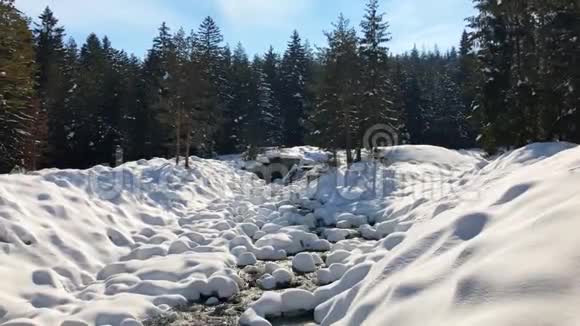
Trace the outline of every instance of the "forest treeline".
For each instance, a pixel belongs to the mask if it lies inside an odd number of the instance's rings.
[[[24,165],[28,170],[47,167],[84,168],[97,164],[114,164],[116,150],[123,149],[125,160],[190,155],[205,157],[244,151],[251,153],[264,146],[292,146],[309,144],[331,149],[361,149],[365,132],[375,124],[387,124],[396,129],[401,143],[438,145],[450,148],[482,147],[491,152],[536,141],[580,141],[580,4],[573,0],[473,0],[477,15],[469,18],[458,49],[420,51],[415,48],[404,54],[396,55],[389,52],[390,31],[377,0],[368,0],[363,21],[355,25],[341,15],[326,34],[327,44],[315,49],[295,31],[290,37],[286,50],[278,54],[272,47],[266,54],[249,57],[241,43],[230,49],[215,20],[208,16],[195,31],[172,30],[163,22],[144,59],[114,48],[108,38],[90,34],[80,47],[66,33],[49,7],[38,18],[31,21],[15,7],[14,0],[0,0],[0,172],[8,172],[16,165]],[[349,150],[349,161],[358,158]]]

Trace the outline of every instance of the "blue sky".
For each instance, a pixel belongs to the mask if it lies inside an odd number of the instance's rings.
[[[188,31],[197,28],[204,17],[210,15],[218,22],[228,43],[233,46],[240,40],[249,54],[263,53],[271,44],[281,53],[293,29],[297,29],[303,37],[316,45],[325,45],[323,31],[332,29],[331,25],[341,11],[357,29],[364,12],[365,0],[16,0],[16,6],[30,17],[37,17],[47,5],[51,7],[69,35],[81,44],[89,33],[94,32],[100,36],[108,35],[114,46],[142,57],[150,46],[160,24],[164,21],[175,30],[182,26]],[[474,13],[471,0],[381,0],[381,7],[390,23],[393,39],[389,45],[393,53],[401,53],[411,49],[415,43],[420,48],[431,48],[436,44],[443,50],[457,45],[465,24],[464,19]]]

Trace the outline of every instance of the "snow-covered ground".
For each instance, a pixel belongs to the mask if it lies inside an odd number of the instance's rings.
[[[90,325],[139,325],[145,319],[192,302],[212,304],[235,297],[246,285],[240,275],[242,268],[266,261],[289,261],[293,270],[268,262],[258,285],[267,291],[240,316],[242,325],[269,325],[268,318],[311,310],[317,323],[325,325],[580,325],[580,280],[580,190],[580,148],[564,143],[534,144],[487,161],[476,151],[454,151],[428,146],[403,146],[383,149],[381,162],[356,163],[349,171],[318,168],[310,172],[314,175],[286,187],[266,184],[251,174],[238,169],[236,156],[225,162],[192,158],[192,169],[175,168],[170,161],[159,159],[129,163],[114,169],[99,167],[84,171],[68,170],[45,170],[33,175],[0,175],[0,325],[50,325],[65,326]],[[321,287],[313,291],[302,289],[274,290],[289,285],[297,274],[314,272]],[[323,152],[312,148],[285,149],[286,154],[315,163],[324,161]]]

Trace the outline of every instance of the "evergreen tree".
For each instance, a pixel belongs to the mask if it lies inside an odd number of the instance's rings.
[[[580,3],[571,1],[547,1],[533,0],[528,6],[533,9],[532,15],[536,18],[537,23],[536,32],[536,46],[539,76],[540,81],[538,94],[540,98],[539,131],[543,139],[548,140],[559,139],[580,142],[580,70],[579,66],[580,40]]]
[[[0,0],[0,172],[9,172],[16,164],[20,164],[23,157],[23,146],[30,133],[27,128],[27,123],[32,117],[26,114],[32,103],[35,70],[34,63],[33,37],[31,32],[28,28],[27,20],[14,6],[14,0]]]
[[[239,43],[234,51],[232,59],[231,77],[232,93],[232,99],[230,103],[229,114],[231,118],[226,124],[226,129],[230,131],[230,136],[231,144],[238,150],[245,150],[248,145],[246,131],[249,119],[248,115],[252,112],[251,85],[252,79],[252,73],[248,57],[241,43]]]
[[[237,109],[233,106],[234,96],[233,73],[233,55],[229,45],[225,45],[223,51],[222,65],[225,79],[220,88],[223,95],[222,101],[223,109],[221,113],[221,125],[218,129],[215,135],[216,139],[216,148],[219,154],[230,154],[236,151],[235,137],[231,133],[233,125],[235,124],[234,120],[237,118],[236,113]]]
[[[190,58],[187,41],[183,29],[180,29],[172,38],[169,44],[167,52],[165,56],[166,61],[165,66],[166,73],[162,81],[163,96],[159,114],[160,120],[168,129],[173,132],[168,135],[172,145],[170,146],[173,150],[177,166],[180,162],[180,158],[182,154],[182,141],[184,130],[184,125],[186,118],[186,95],[189,90],[187,87],[187,65]]]
[[[345,148],[347,155],[347,163],[353,163],[352,150],[356,144],[354,139],[358,134],[359,99],[360,94],[359,81],[359,60],[357,55],[358,41],[355,30],[349,25],[349,21],[342,15],[340,15],[333,31],[327,34],[328,48],[324,50],[324,62],[323,75],[318,94],[317,105],[311,118],[313,124],[316,128],[314,132],[328,148],[333,149]]]
[[[309,79],[308,64],[306,56],[306,52],[298,32],[294,31],[289,42],[281,64],[281,74],[280,76],[282,88],[280,95],[280,104],[282,111],[284,126],[284,146],[296,146],[304,144],[304,133],[305,135],[304,121],[306,110],[306,84]]]
[[[103,153],[98,150],[100,148],[106,135],[107,129],[102,115],[106,96],[104,84],[107,61],[101,40],[94,34],[90,34],[80,51],[77,80],[77,90],[73,99],[74,113],[74,127],[71,131],[74,136],[74,140],[71,161],[73,166],[85,168],[96,164],[109,163],[111,159],[112,153]]]
[[[282,93],[280,75],[280,58],[274,51],[273,47],[270,47],[261,63],[261,69],[264,75],[262,84],[264,96],[270,102],[269,109],[266,109],[265,124],[267,127],[267,145],[272,146],[280,146],[283,142],[283,126],[282,113],[280,107],[280,100],[279,95]]]
[[[46,116],[48,120],[48,140],[52,147],[48,149],[52,156],[48,158],[52,166],[64,167],[61,163],[65,161],[68,154],[65,149],[66,139],[65,126],[67,114],[64,110],[70,84],[66,79],[64,72],[65,67],[64,38],[64,28],[58,25],[58,19],[55,18],[53,12],[47,7],[39,18],[40,21],[33,30],[35,41],[37,73],[36,93],[40,100],[38,114]]]
[[[144,92],[143,105],[144,107],[143,114],[136,117],[137,120],[142,127],[143,149],[146,158],[157,156],[164,157],[170,155],[170,147],[167,143],[172,133],[159,119],[167,96],[167,92],[163,84],[164,80],[167,76],[167,64],[169,53],[171,49],[172,36],[169,28],[164,22],[159,29],[159,34],[153,39],[153,47],[148,52],[143,64],[143,83]]]
[[[476,55],[474,49],[473,41],[468,33],[464,30],[461,37],[458,61],[457,78],[456,76],[457,83],[460,89],[462,101],[464,109],[464,114],[466,118],[466,135],[469,142],[475,140],[481,128],[482,118],[473,111],[474,103],[477,92],[477,88],[481,78],[478,67]],[[473,142],[470,146],[476,146]]]
[[[54,145],[60,142],[49,138],[50,145],[51,157],[58,157],[61,153],[66,156],[56,160],[55,165],[70,168],[79,167],[75,165],[76,157],[78,154],[76,144],[80,144],[79,137],[81,135],[76,133],[80,126],[81,110],[78,106],[79,100],[79,75],[80,71],[79,66],[79,49],[74,39],[70,38],[65,46],[63,62],[63,89],[65,89],[67,94],[65,100],[64,106],[61,112],[61,116],[63,127],[63,134],[65,139],[59,151],[55,152]]]
[[[476,106],[483,121],[484,127],[482,131],[484,147],[490,152],[499,146],[509,145],[513,139],[509,124],[509,116],[506,112],[510,102],[510,93],[511,84],[510,73],[512,65],[513,44],[510,40],[506,16],[497,0],[475,0],[476,8],[480,13],[470,19],[470,26],[474,31],[473,37],[477,39],[480,48],[478,54],[483,75],[483,84],[476,100]]]
[[[361,124],[361,133],[358,138],[362,139],[364,132],[369,128],[376,124],[390,124],[396,127],[398,118],[398,113],[394,110],[392,98],[393,96],[393,89],[391,77],[389,74],[388,57],[388,49],[385,44],[391,40],[388,30],[389,25],[384,21],[384,14],[378,13],[379,7],[378,0],[369,0],[364,18],[361,24],[363,37],[360,41],[361,81],[361,93],[359,117]]]
[[[146,131],[141,123],[147,115],[143,102],[144,94],[144,83],[142,77],[142,63],[136,56],[132,55],[128,56],[124,52],[120,52],[118,58],[120,82],[122,91],[119,98],[121,115],[120,145],[123,148],[125,160],[137,160],[145,157],[145,147]]]
[[[229,96],[228,87],[222,87],[227,85],[226,78],[226,66],[224,58],[223,36],[219,28],[211,17],[206,17],[200,26],[196,35],[194,51],[202,79],[208,82],[206,90],[202,92],[205,97],[202,102],[204,107],[199,107],[200,112],[205,118],[204,123],[199,126],[205,129],[201,133],[198,149],[206,154],[212,154],[215,149],[215,143],[214,136],[222,126],[224,106],[228,101]]]
[[[278,146],[282,141],[282,124],[280,108],[274,94],[273,88],[270,80],[276,81],[263,71],[267,61],[263,61],[256,57],[252,65],[252,69],[253,75],[252,79],[255,86],[255,104],[258,114],[258,124],[254,127],[260,131],[258,143],[259,146]]]
[[[408,67],[405,73],[405,78],[403,86],[403,102],[405,123],[406,129],[409,135],[409,141],[413,144],[418,144],[425,143],[424,135],[426,127],[427,127],[425,119],[425,96],[422,91],[420,83],[420,59],[418,51],[415,47],[412,51],[407,63]]]

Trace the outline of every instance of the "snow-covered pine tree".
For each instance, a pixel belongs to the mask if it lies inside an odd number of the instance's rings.
[[[248,115],[252,108],[251,89],[252,73],[248,57],[241,43],[238,43],[234,51],[232,59],[231,79],[232,93],[232,99],[229,106],[231,120],[227,121],[225,126],[229,132],[229,136],[232,144],[236,150],[245,150],[248,144],[245,127],[248,123]]]
[[[66,149],[67,135],[65,125],[70,122],[65,103],[69,94],[70,81],[66,80],[67,76],[64,72],[65,68],[64,28],[58,25],[58,20],[48,6],[39,17],[39,23],[36,23],[33,31],[35,43],[37,71],[36,82],[36,93],[39,99],[39,105],[35,115],[46,117],[48,128],[48,142],[51,146],[47,150],[49,155],[47,159],[51,166],[62,167],[68,155]],[[46,144],[36,144],[42,147]]]
[[[533,14],[537,22],[536,40],[538,54],[540,77],[540,91],[541,105],[539,121],[540,132],[543,139],[550,140],[556,139],[580,142],[580,14],[580,3],[572,1],[550,1],[532,0],[529,6],[533,8]]]
[[[477,40],[479,49],[478,56],[483,75],[483,81],[476,99],[476,105],[483,120],[482,141],[483,147],[490,152],[494,152],[498,146],[510,145],[513,139],[509,124],[510,118],[507,114],[507,108],[510,104],[511,73],[513,54],[513,43],[510,37],[505,13],[498,0],[474,0],[475,7],[478,11],[477,15],[469,19],[469,26],[473,31],[473,38]]]
[[[236,115],[236,110],[233,106],[234,96],[233,73],[233,55],[230,46],[226,44],[223,48],[222,55],[222,67],[224,75],[224,81],[220,86],[220,91],[223,95],[222,104],[221,123],[215,135],[216,141],[216,151],[221,154],[227,154],[234,153],[236,149],[234,138],[232,134],[232,128],[235,123]]]
[[[425,130],[427,125],[425,115],[425,95],[421,86],[420,81],[421,59],[418,51],[415,46],[410,55],[406,60],[406,66],[404,79],[404,83],[402,87],[402,103],[404,108],[403,113],[406,129],[409,135],[409,140],[411,144],[418,144],[427,143],[424,137]]]
[[[26,114],[26,110],[32,105],[31,101],[33,93],[34,79],[34,60],[33,37],[28,27],[27,21],[23,14],[15,8],[13,0],[0,0],[0,173],[10,171],[16,164],[20,164],[23,154],[23,145],[25,140],[29,135],[26,129],[26,123],[29,118]]]
[[[203,97],[198,103],[198,114],[203,116],[203,123],[199,124],[197,130],[201,131],[198,136],[197,147],[198,154],[208,156],[212,154],[215,150],[216,145],[215,136],[223,126],[225,105],[227,104],[230,94],[228,85],[226,72],[228,68],[225,62],[224,57],[223,35],[214,20],[210,17],[206,17],[198,29],[195,38],[194,57],[201,74],[200,78],[208,83],[207,87],[198,94]]]
[[[166,75],[162,83],[165,94],[160,114],[160,119],[172,132],[171,136],[173,153],[175,156],[176,164],[180,164],[180,158],[183,153],[182,149],[184,134],[184,122],[187,118],[186,109],[186,100],[187,96],[190,91],[187,84],[188,78],[188,74],[187,67],[191,58],[188,42],[183,29],[179,29],[177,33],[172,38],[167,55],[167,67]]]
[[[143,104],[144,108],[142,114],[135,117],[137,123],[143,128],[141,132],[143,141],[141,150],[147,158],[155,156],[165,157],[170,154],[168,149],[167,142],[173,132],[159,120],[159,115],[163,105],[166,95],[166,91],[163,86],[163,82],[167,75],[167,59],[172,40],[172,36],[169,28],[166,23],[163,23],[158,30],[158,34],[153,40],[153,46],[148,52],[143,63],[142,78],[144,83],[143,88]]]
[[[282,112],[284,127],[284,146],[296,146],[304,144],[304,137],[305,131],[304,124],[306,101],[306,82],[309,78],[308,65],[305,48],[297,31],[294,31],[289,42],[281,64],[281,73],[280,77],[282,85],[280,96],[280,104]]]
[[[121,89],[120,97],[121,123],[121,145],[124,151],[124,160],[137,160],[146,156],[144,150],[145,144],[140,143],[145,140],[145,133],[144,126],[140,124],[146,114],[145,107],[142,100],[144,97],[144,83],[141,77],[142,67],[141,61],[136,56],[132,55],[128,56],[123,52],[119,52],[117,60],[119,63],[119,74]]]
[[[254,89],[253,90],[255,94],[254,99],[254,105],[258,114],[258,123],[253,126],[258,133],[259,138],[256,143],[259,147],[268,146],[276,146],[280,144],[282,135],[281,133],[282,123],[280,115],[280,109],[274,96],[271,85],[268,81],[268,76],[263,72],[264,62],[260,58],[256,56],[252,65],[252,77]]]
[[[369,0],[367,4],[366,11],[364,18],[360,25],[362,30],[363,37],[360,40],[360,45],[359,50],[361,66],[361,73],[360,77],[361,85],[361,91],[359,118],[361,130],[358,136],[358,140],[362,140],[364,134],[367,129],[377,124],[389,124],[394,127],[398,126],[399,114],[394,108],[393,101],[394,96],[393,91],[392,79],[389,72],[388,57],[388,48],[386,45],[391,39],[388,22],[384,21],[384,13],[379,12],[379,0]],[[364,145],[359,142],[358,146]]]
[[[264,82],[262,86],[265,89],[262,91],[264,99],[269,102],[269,107],[265,112],[264,120],[267,126],[267,146],[280,146],[283,142],[283,128],[282,113],[280,107],[280,102],[279,95],[281,91],[280,70],[280,58],[274,51],[273,47],[270,47],[264,56],[264,58],[261,64],[261,69],[264,75]]]
[[[461,37],[459,52],[456,80],[461,92],[463,106],[465,110],[464,115],[467,119],[466,124],[466,128],[467,137],[470,141],[476,139],[482,126],[481,122],[482,120],[477,111],[474,111],[474,103],[477,92],[477,87],[481,77],[481,73],[478,64],[473,42],[469,34],[465,29]],[[475,142],[472,146],[476,146]]]
[[[320,139],[329,149],[346,148],[348,164],[353,163],[352,150],[356,144],[355,137],[359,134],[358,125],[360,88],[359,87],[359,75],[360,71],[358,54],[358,40],[354,28],[350,26],[349,21],[341,14],[334,25],[334,30],[326,34],[329,48],[324,49],[324,66],[320,83],[318,87],[318,96],[316,106],[311,117],[311,123]]]
[[[122,75],[123,64],[125,60],[126,54],[113,48],[109,39],[105,36],[102,40],[104,59],[105,57],[104,70],[103,91],[104,97],[100,115],[102,118],[101,135],[101,140],[97,144],[97,152],[100,153],[99,161],[108,163],[114,166],[115,162],[115,149],[122,144],[123,133],[122,126],[122,120],[126,110],[123,104],[123,96],[126,89],[122,82]]]
[[[108,160],[102,162],[103,156],[98,149],[104,138],[106,130],[104,117],[102,116],[106,97],[104,85],[107,61],[101,40],[94,34],[90,34],[87,38],[85,43],[81,48],[79,59],[77,82],[76,84],[78,88],[75,92],[72,105],[75,111],[74,116],[74,129],[70,131],[74,136],[74,141],[71,162],[72,166],[85,168],[97,164],[108,163]]]

